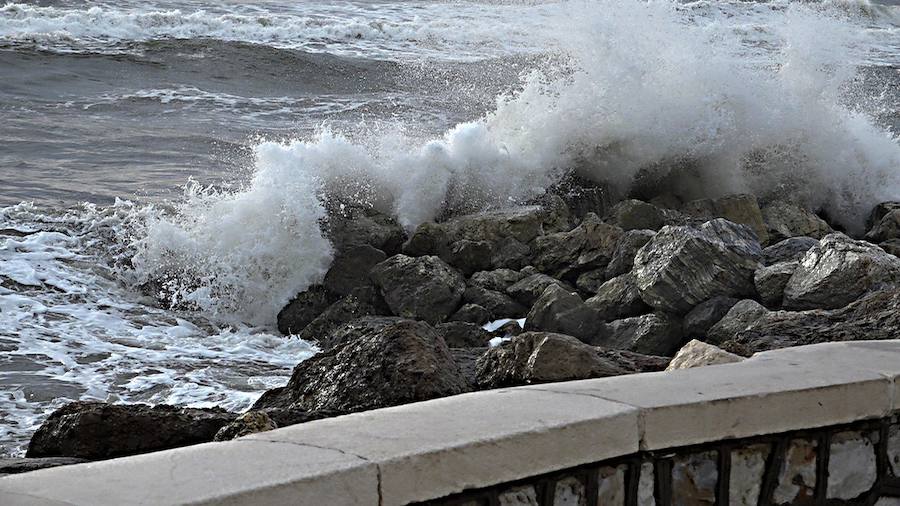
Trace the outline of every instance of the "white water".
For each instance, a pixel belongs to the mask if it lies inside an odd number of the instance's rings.
[[[0,411],[10,421],[0,440],[23,436],[53,407],[72,397],[246,407],[261,390],[285,380],[292,365],[312,353],[309,344],[268,334],[278,310],[295,293],[322,278],[331,258],[331,247],[319,231],[325,194],[366,201],[394,215],[408,228],[434,217],[442,207],[500,206],[538,194],[568,168],[629,190],[637,175],[648,171],[660,177],[677,166],[690,166],[666,187],[689,199],[745,190],[764,197],[787,194],[826,209],[854,230],[874,202],[900,198],[900,149],[893,134],[875,125],[851,95],[857,64],[891,54],[892,10],[864,2],[831,2],[820,4],[697,2],[685,5],[660,2],[599,0],[535,6],[428,5],[446,21],[456,9],[486,15],[462,15],[460,23],[425,24],[439,35],[404,36],[388,53],[408,55],[420,36],[448,55],[470,57],[472,47],[547,52],[546,62],[526,71],[522,90],[499,98],[494,111],[423,142],[415,125],[397,125],[361,138],[323,129],[317,137],[284,143],[262,142],[256,147],[253,177],[237,191],[215,191],[188,184],[184,198],[165,209],[121,203],[106,209],[84,207],[56,215],[27,206],[5,209],[3,224],[41,233],[0,239],[0,275],[23,285],[0,290],[0,319],[4,333],[19,349],[10,355],[43,354],[27,359],[41,367],[14,381],[0,374],[12,392],[0,399]],[[273,45],[316,39],[306,32],[283,36],[253,29],[224,32],[221,24],[198,32],[198,19],[211,16],[222,23],[238,23],[224,14],[150,17],[131,8],[64,24],[66,8],[16,5],[0,11],[0,37],[7,41],[60,37],[105,43],[161,37],[270,37]],[[55,400],[27,399],[34,377],[65,382]],[[160,309],[135,288],[152,280],[177,310]],[[500,10],[510,25],[488,34]],[[298,22],[288,12],[266,27]]]

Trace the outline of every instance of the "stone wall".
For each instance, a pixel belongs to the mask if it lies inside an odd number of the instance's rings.
[[[900,421],[896,415],[885,419],[830,427],[649,452],[645,452],[543,475],[466,492],[441,499],[418,503],[423,506],[560,506],[703,505],[817,505],[861,504],[892,505],[900,504]]]

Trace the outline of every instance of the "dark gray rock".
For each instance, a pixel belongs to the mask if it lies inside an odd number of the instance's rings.
[[[894,209],[887,213],[870,229],[866,235],[868,241],[879,243],[893,239],[900,239],[900,209]]]
[[[866,225],[867,230],[869,230],[876,226],[882,219],[886,215],[892,211],[896,210],[900,210],[900,201],[889,201],[878,204],[874,207],[867,220]]]
[[[640,315],[652,311],[641,298],[632,273],[627,273],[612,279],[603,284],[598,290],[596,295],[586,300],[585,304],[598,312],[601,318],[606,321],[616,320]]]
[[[449,348],[475,348],[486,347],[493,336],[491,333],[485,330],[479,325],[471,323],[458,321],[454,321],[438,324],[435,328],[442,337]]]
[[[620,239],[609,263],[606,268],[606,275],[608,279],[630,272],[633,267],[635,257],[639,249],[652,239],[657,233],[651,230],[628,230]]]
[[[768,247],[763,250],[763,263],[766,265],[772,265],[783,262],[801,260],[807,251],[813,247],[819,244],[819,240],[809,237],[793,237],[782,241]]]
[[[705,337],[709,329],[723,318],[735,304],[739,302],[739,299],[723,296],[717,296],[698,305],[687,314],[684,319],[683,326],[685,336],[690,338]]]
[[[489,312],[491,319],[510,318],[518,318],[524,316],[527,312],[527,308],[507,295],[502,293],[473,286],[466,289],[463,295],[463,300],[468,304],[475,304],[484,308]]]
[[[605,223],[593,214],[588,214],[579,226],[570,231],[540,236],[533,243],[533,264],[539,271],[558,278],[563,278],[571,274],[577,275],[578,273],[607,266],[623,233],[620,228]]]
[[[17,474],[56,467],[81,463],[88,462],[87,459],[68,457],[46,457],[44,458],[6,458],[0,459],[0,477],[12,474]]]
[[[597,269],[580,274],[576,281],[576,286],[581,292],[593,295],[597,293],[601,286],[609,279],[606,273],[606,269]]]
[[[510,296],[515,300],[524,306],[531,307],[534,303],[541,295],[547,287],[554,284],[564,288],[569,291],[574,291],[574,288],[562,281],[544,274],[538,273],[528,275],[508,288],[506,292]]]
[[[747,226],[756,236],[757,240],[761,243],[767,242],[768,238],[767,228],[764,222],[761,210],[755,197],[748,194],[734,194],[715,199],[704,199],[688,202],[682,207],[682,211],[693,218],[705,221],[717,218],[722,218],[735,223]]]
[[[838,232],[827,236],[807,252],[785,287],[783,305],[785,309],[797,310],[818,308],[831,309],[842,307],[871,291],[900,284],[900,259],[887,253],[879,247],[863,241],[856,241]]]
[[[792,237],[810,237],[816,239],[820,239],[826,235],[832,233],[832,228],[822,219],[813,213],[793,203],[782,201],[776,201],[765,206],[762,210],[763,218],[767,227],[771,242],[776,243]]]
[[[317,342],[322,347],[329,348],[332,344],[328,336],[337,328],[356,319],[367,316],[390,316],[390,310],[376,289],[370,286],[355,288],[350,294],[331,305],[320,314],[301,331],[296,335],[304,340]]]
[[[462,275],[435,256],[411,257],[404,255],[396,255],[374,267],[370,275],[393,313],[401,317],[421,319],[433,324],[441,322],[459,308],[465,288],[465,280]]]
[[[618,203],[611,210],[607,218],[608,221],[617,225],[624,231],[636,230],[658,230],[667,224],[666,216],[663,210],[652,204],[639,200],[633,199],[629,199]]]
[[[744,330],[751,327],[758,321],[770,313],[768,309],[752,299],[746,299],[740,301],[733,306],[724,317],[707,331],[706,342],[718,345],[727,341],[733,340],[735,336]]]
[[[326,234],[336,249],[340,251],[345,246],[353,244],[367,244],[384,252],[388,255],[392,255],[400,251],[400,247],[406,239],[406,234],[402,227],[392,218],[371,208],[366,208],[354,206],[347,206],[340,212],[333,213],[327,220],[325,228]]]
[[[585,342],[592,343],[602,339],[605,334],[605,326],[602,319],[597,311],[587,306],[576,293],[568,291],[557,285],[553,284],[548,287],[535,303],[527,315],[525,325],[526,330],[530,330],[562,333],[576,337]]]
[[[476,304],[464,304],[461,308],[448,318],[448,321],[474,323],[472,324],[483,325],[488,322],[493,318],[493,314],[485,308]]]
[[[600,345],[609,348],[624,350],[650,355],[658,355],[671,356],[680,348],[683,339],[682,328],[682,321],[676,317],[667,313],[658,312],[614,321],[608,324],[608,332],[605,338],[596,343]]]
[[[769,307],[775,308],[781,305],[785,287],[793,274],[798,267],[799,263],[795,261],[789,261],[759,268],[756,272],[754,278],[754,282],[758,293],[763,303]]]
[[[490,349],[476,362],[476,378],[479,388],[495,388],[530,384],[593,378],[619,375],[627,372],[614,362],[604,357],[593,347],[583,343],[573,337],[560,334],[541,332],[525,332],[498,346]]]
[[[893,239],[880,243],[879,245],[884,251],[896,257],[900,257],[900,239]]]
[[[671,361],[670,357],[642,354],[624,350],[619,350],[600,347],[596,347],[599,354],[603,357],[615,363],[629,374],[633,373],[654,372],[665,370]]]
[[[460,369],[462,375],[466,381],[469,389],[473,390],[477,389],[476,368],[477,360],[488,351],[488,347],[480,348],[450,348],[451,355],[453,356],[454,360]]]
[[[273,430],[278,428],[277,424],[272,420],[268,414],[263,411],[255,411],[251,410],[238,416],[235,420],[220,429],[214,437],[214,441],[227,441],[248,435]]]
[[[446,260],[449,264],[458,269],[465,275],[470,275],[476,272],[492,268],[493,246],[491,242],[485,241],[479,241],[461,240],[451,244],[449,253],[446,257]]]
[[[140,404],[128,405],[119,405],[90,401],[80,401],[70,403],[53,412],[35,433],[31,440],[26,454],[28,458],[47,457],[73,457],[89,459],[105,459],[167,449],[212,441],[217,431],[232,421],[237,415],[221,409],[205,409],[183,408],[165,405],[149,406]]]
[[[582,178],[570,176],[548,190],[554,194],[558,195],[569,210],[572,218],[577,221],[582,220],[587,214],[592,213],[602,216],[606,215],[610,208],[617,199],[616,195],[610,186],[602,183],[597,183]]]
[[[715,219],[698,227],[680,226],[666,226],[637,253],[634,266],[635,281],[643,299],[650,307],[677,314],[685,314],[698,304],[715,296],[744,296],[754,294],[753,276],[762,255],[762,250],[752,231],[745,227],[722,219]]]
[[[358,245],[354,244],[346,246],[337,252],[331,266],[325,276],[323,284],[327,290],[340,296],[345,296],[351,293],[354,288],[371,284],[369,273],[374,266],[388,258],[384,252],[367,244]]]
[[[493,291],[504,292],[511,286],[525,277],[525,274],[514,270],[502,268],[496,270],[476,272],[469,278],[468,285],[482,288]]]
[[[331,305],[339,299],[338,295],[320,285],[314,285],[304,292],[300,293],[283,308],[277,315],[277,326],[280,332],[286,335],[299,333],[310,323]]]
[[[432,399],[461,393],[469,389],[466,381],[443,339],[438,332],[426,323],[398,318],[362,318],[346,325],[335,332],[335,346],[298,364],[287,386],[266,391],[252,409],[278,408],[311,412],[327,411],[331,413],[342,414]]]
[[[503,238],[494,243],[491,259],[491,266],[495,269],[519,269],[530,263],[531,251],[531,247],[513,238]]]

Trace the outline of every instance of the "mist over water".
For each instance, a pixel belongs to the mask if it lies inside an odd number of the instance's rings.
[[[314,351],[307,343],[271,334],[276,314],[293,295],[323,278],[333,252],[319,227],[329,200],[367,203],[393,215],[410,230],[447,209],[472,210],[511,205],[537,196],[569,170],[645,198],[666,192],[688,199],[751,191],[762,199],[789,198],[827,212],[855,232],[874,203],[900,198],[900,146],[891,129],[897,124],[898,7],[865,1],[771,2],[574,1],[543,4],[397,2],[393,3],[201,5],[188,2],[107,6],[75,2],[0,7],[0,63],[17,71],[0,97],[9,152],[0,155],[0,175],[11,184],[6,201],[37,200],[1,211],[6,237],[0,238],[0,319],[11,358],[0,370],[0,384],[12,393],[0,399],[0,416],[9,422],[0,435],[11,453],[50,409],[76,397],[246,408],[259,391],[285,380],[292,365]]]

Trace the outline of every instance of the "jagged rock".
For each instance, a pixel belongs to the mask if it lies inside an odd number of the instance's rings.
[[[871,212],[867,220],[866,226],[867,230],[871,229],[879,223],[885,215],[895,210],[900,210],[900,202],[896,201],[888,201],[876,205]]]
[[[485,347],[493,336],[479,325],[471,323],[458,321],[450,322],[439,324],[435,328],[450,348],[468,348]]]
[[[469,285],[494,291],[503,292],[508,288],[525,277],[525,274],[514,270],[502,268],[497,270],[475,272],[470,278],[468,282]]]
[[[505,238],[498,241],[494,244],[491,260],[491,267],[495,269],[519,269],[530,263],[531,251],[531,247],[513,238]]]
[[[600,216],[604,215],[616,199],[616,195],[609,186],[577,177],[568,177],[558,184],[552,187],[548,191],[559,196],[575,220],[581,220],[589,213],[594,213]]]
[[[318,342],[321,347],[329,347],[333,344],[328,337],[335,329],[353,320],[366,316],[390,316],[390,311],[383,299],[373,286],[363,286],[355,289],[348,295],[328,307],[297,334],[300,339]]]
[[[462,393],[469,387],[441,335],[426,323],[398,318],[380,318],[366,317],[347,324],[335,332],[335,346],[297,364],[287,386],[266,391],[252,409],[279,408],[311,412],[325,411],[342,414],[432,399]]]
[[[900,209],[894,209],[883,216],[869,231],[866,235],[866,240],[879,243],[893,239],[900,239]]]
[[[640,230],[658,230],[667,224],[665,215],[663,210],[652,204],[639,200],[633,199],[629,199],[618,203],[612,209],[607,218],[610,223],[614,223],[620,227],[623,231]]]
[[[808,237],[819,239],[833,232],[832,228],[822,219],[813,213],[795,204],[783,201],[776,201],[764,207],[762,213],[771,241],[777,242],[794,237]]]
[[[777,307],[781,305],[785,287],[800,263],[795,261],[789,261],[759,268],[754,277],[754,282],[758,293],[763,303],[769,307]]]
[[[652,239],[657,233],[651,230],[628,230],[620,239],[609,263],[606,268],[606,275],[608,279],[630,272],[633,267],[635,257],[639,249]]]
[[[807,252],[785,287],[783,303],[785,309],[811,309],[815,308],[830,309],[843,307],[868,292],[880,288],[900,285],[900,259],[888,254],[878,247],[863,241],[857,241],[837,232],[827,236]]]
[[[706,342],[714,344],[721,344],[732,339],[743,330],[749,328],[762,318],[769,314],[769,310],[754,300],[748,299],[740,301],[733,306],[724,317],[707,331],[707,338]]]
[[[446,258],[447,262],[458,269],[464,274],[469,275],[475,272],[491,268],[491,260],[493,253],[493,248],[492,243],[485,241],[479,241],[461,240],[451,244],[449,253]]]
[[[813,247],[819,244],[819,240],[809,237],[793,237],[782,241],[768,247],[763,250],[763,263],[766,265],[772,265],[783,262],[801,260],[807,251]]]
[[[745,194],[736,194],[722,197],[714,200],[706,199],[689,202],[683,207],[682,211],[693,217],[705,220],[716,218],[723,218],[729,221],[749,227],[753,232],[760,243],[765,243],[768,239],[768,234],[758,202],[753,195]]]
[[[316,285],[299,294],[284,307],[277,315],[277,326],[280,332],[286,335],[299,333],[301,331],[332,304],[338,300],[340,296],[320,285]]]
[[[655,372],[664,370],[670,362],[671,358],[662,356],[649,355],[623,350],[610,349],[602,347],[595,347],[601,356],[616,363],[628,373],[632,373]]]
[[[214,441],[227,441],[251,434],[273,430],[277,428],[275,422],[270,418],[268,414],[262,411],[253,411],[251,410],[239,416],[227,425],[223,427],[215,434]]]
[[[570,335],[589,343],[602,339],[605,334],[605,327],[602,319],[597,311],[588,307],[576,293],[567,290],[557,285],[553,284],[546,288],[528,313],[525,323],[525,330],[556,332]]]
[[[81,463],[88,462],[88,459],[69,457],[48,457],[44,458],[0,458],[0,477],[11,474],[17,474],[56,467]]]
[[[738,362],[744,359],[739,356],[698,340],[695,339],[690,341],[679,350],[673,358],[666,370],[670,370],[685,369],[705,366]]]
[[[745,318],[749,323],[737,325],[720,334],[720,339],[726,339],[743,347],[750,353],[786,347],[837,341],[896,339],[900,332],[900,288],[870,294],[842,308],[831,310],[810,310],[798,312],[784,311],[760,311],[756,316]]]
[[[367,244],[384,252],[388,255],[392,255],[400,251],[400,247],[406,239],[406,234],[402,227],[391,217],[370,208],[347,206],[342,212],[331,215],[326,224],[326,234],[336,249],[341,250],[345,246],[353,244]]]
[[[597,269],[580,274],[576,281],[576,286],[581,292],[595,295],[602,285],[609,279],[606,274],[606,269]]]
[[[369,273],[374,266],[388,258],[384,252],[367,244],[358,245],[354,244],[345,247],[337,252],[331,266],[325,276],[323,284],[327,290],[340,296],[347,296],[354,288],[371,284]]]
[[[424,222],[417,227],[415,231],[402,246],[401,250],[404,255],[413,256],[440,255],[447,255],[451,241],[446,230],[441,224],[430,222]]]
[[[644,301],[653,308],[678,314],[685,314],[699,303],[719,295],[730,296],[745,296],[754,294],[753,276],[762,254],[760,246],[752,232],[746,227],[721,219],[715,219],[696,227],[682,226],[666,226],[637,253],[633,269],[636,284]]]
[[[594,214],[588,214],[579,226],[570,231],[544,235],[537,238],[533,244],[533,265],[540,271],[562,279],[570,274],[607,266],[623,233],[620,228],[604,223]]]
[[[491,319],[508,318],[518,318],[524,316],[527,312],[527,308],[507,295],[499,292],[485,289],[479,287],[473,286],[466,289],[463,295],[463,299],[466,303],[478,305],[485,308],[491,315]]]
[[[900,239],[893,239],[880,243],[879,245],[884,251],[888,253],[897,257],[900,257]]]
[[[621,275],[606,282],[597,290],[596,295],[586,300],[584,304],[597,311],[603,320],[608,321],[637,316],[649,312],[651,308],[644,303],[636,286],[633,274],[629,273]]]
[[[448,318],[448,321],[459,322],[465,322],[482,325],[491,320],[493,316],[491,312],[482,306],[475,304],[464,304],[461,308]]]
[[[723,318],[735,304],[739,302],[739,299],[723,296],[717,296],[698,305],[685,316],[683,323],[684,335],[688,337],[705,337],[709,329]]]
[[[53,412],[35,433],[30,442],[26,457],[73,457],[89,459],[104,459],[167,449],[212,441],[217,431],[232,421],[236,415],[218,408],[212,409],[181,408],[167,405],[150,406],[141,404],[119,405],[90,401],[80,401],[70,403]]]
[[[513,320],[507,322],[503,324],[494,331],[493,334],[496,337],[510,337],[522,334],[525,331],[517,320]]]
[[[678,318],[666,313],[658,312],[614,321],[608,324],[608,332],[606,337],[596,342],[600,345],[611,348],[631,351],[649,355],[661,355],[670,356],[676,352],[682,341],[682,322]]]
[[[488,351],[489,347],[482,347],[480,348],[450,348],[450,352],[459,368],[463,377],[466,380],[467,386],[471,391],[477,389],[476,368],[477,360]]]
[[[596,349],[568,335],[542,332],[525,332],[498,346],[489,350],[477,361],[476,377],[479,388],[495,388],[528,384],[593,378],[619,375],[627,372],[614,362],[600,355]]]
[[[564,288],[569,291],[574,291],[574,288],[562,281],[544,274],[539,273],[528,275],[524,278],[510,286],[506,291],[508,295],[521,304],[530,308],[541,295],[547,287],[554,284]]]
[[[371,272],[372,278],[393,313],[401,317],[421,319],[433,324],[443,321],[459,307],[466,287],[464,277],[436,256],[411,257],[401,254],[392,257],[374,267]]]

